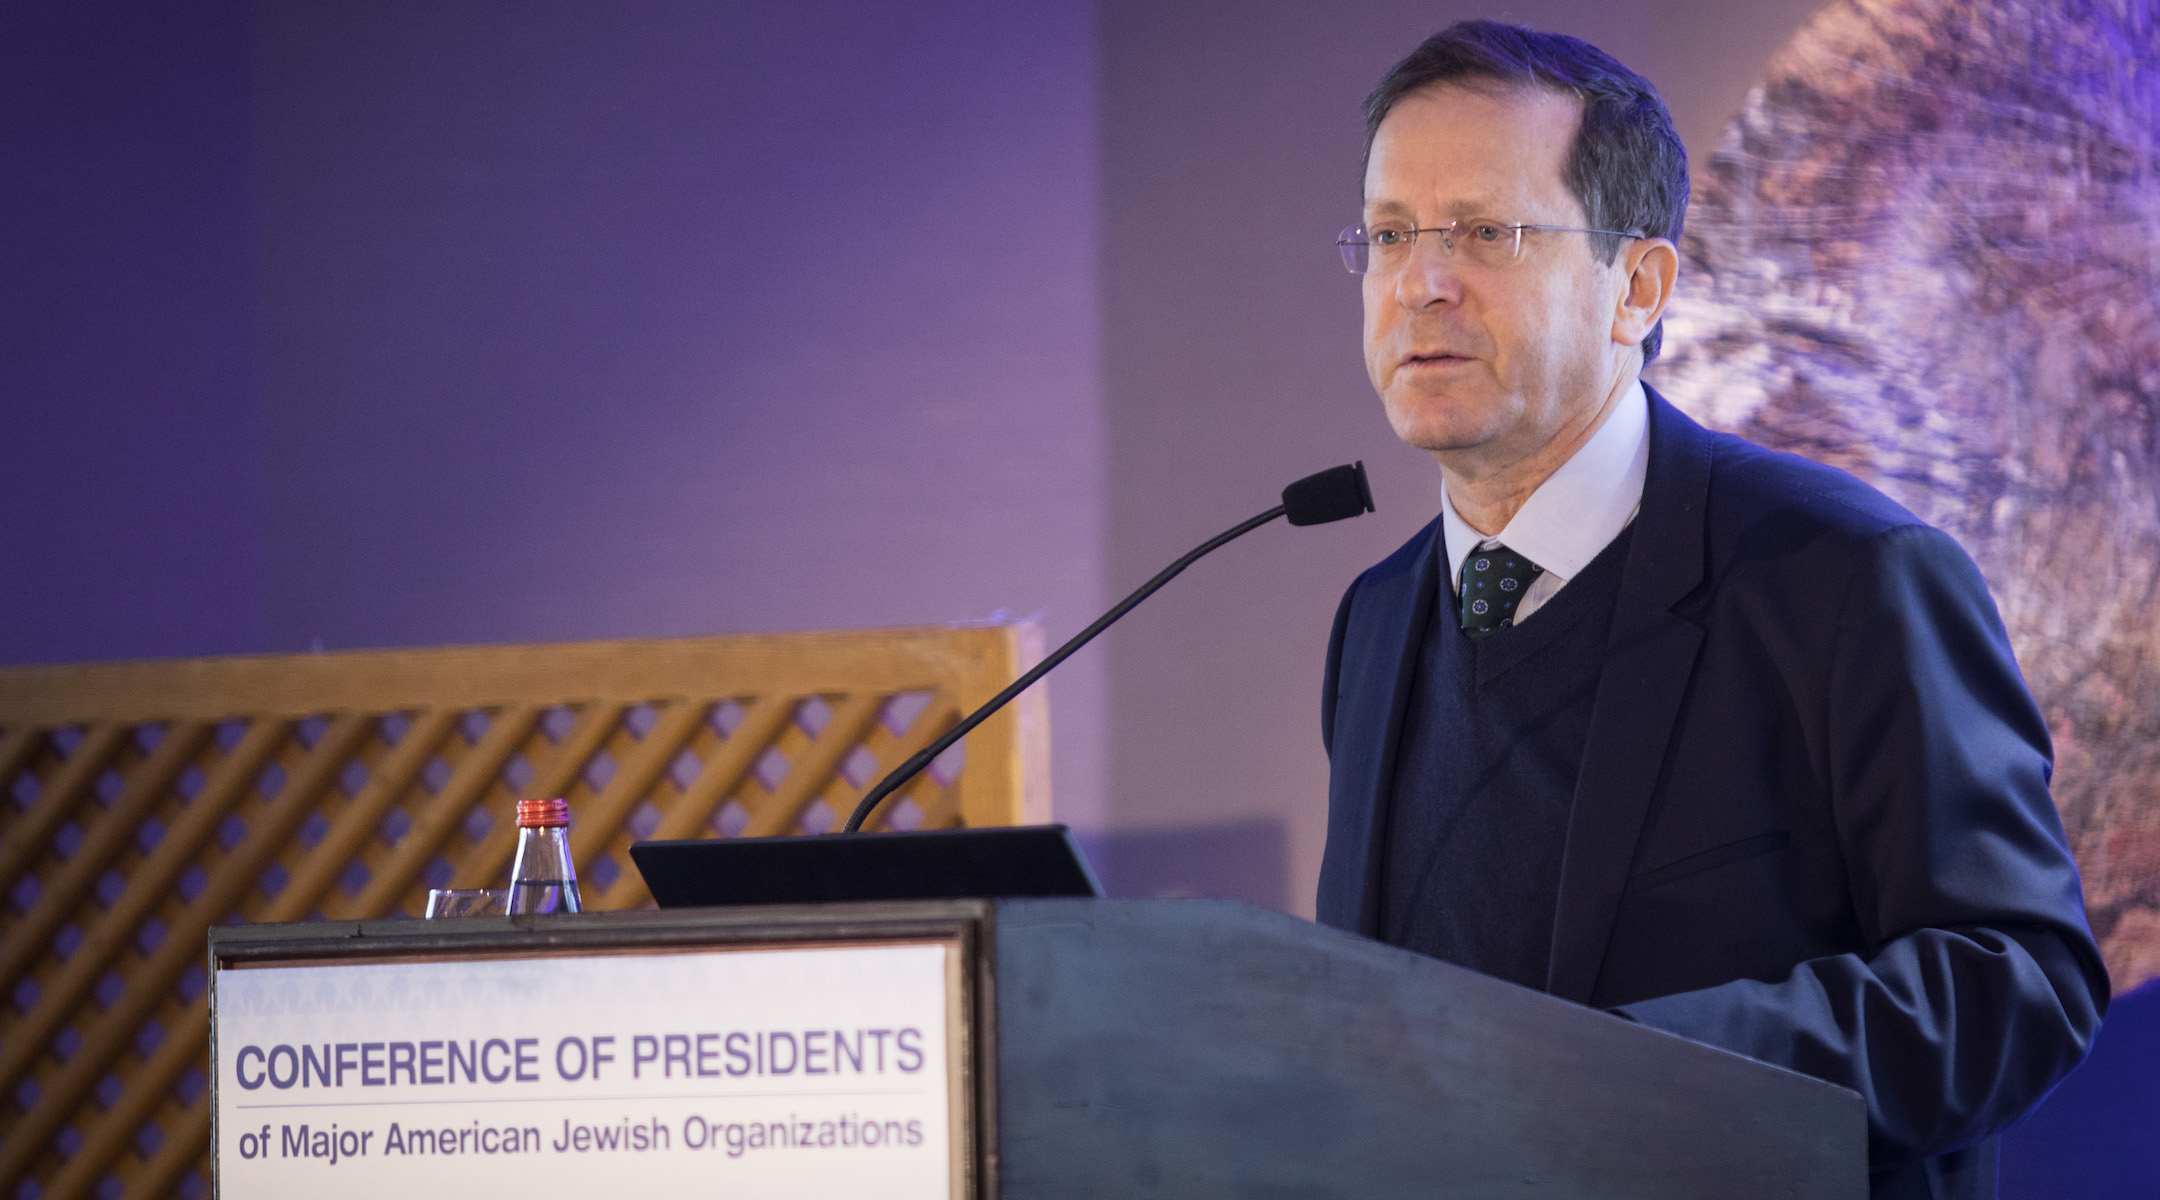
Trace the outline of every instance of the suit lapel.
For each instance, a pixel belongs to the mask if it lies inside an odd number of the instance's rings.
[[[1330,911],[1321,917],[1372,937],[1379,935],[1379,874],[1385,834],[1383,815],[1391,791],[1404,715],[1436,598],[1441,546],[1440,522],[1435,520],[1412,545],[1421,547],[1414,555],[1402,555],[1367,578],[1356,594],[1351,638],[1346,640],[1340,670],[1330,803],[1329,856],[1322,882],[1323,903]],[[1331,851],[1337,844],[1345,849],[1340,857]]]
[[[1584,1004],[1592,998],[1615,917],[1703,635],[1702,628],[1670,611],[1704,579],[1704,513],[1710,469],[1710,434],[1651,391],[1650,453],[1643,498],[1624,570],[1608,650],[1595,701],[1565,846],[1547,991]]]

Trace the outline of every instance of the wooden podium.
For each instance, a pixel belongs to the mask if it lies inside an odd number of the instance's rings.
[[[937,944],[948,947],[950,1195],[1015,1200],[1060,1197],[1775,1197],[1856,1200],[1866,1194],[1864,1105],[1855,1093],[1406,952],[1292,918],[1225,901],[1048,900],[950,901],[599,913],[555,917],[228,927],[211,932],[213,976],[228,987],[250,968],[544,956],[678,955],[688,950]],[[247,1079],[266,1098],[261,1051],[236,1073],[232,1044],[213,1047],[218,1088],[235,1100]],[[235,1124],[223,1102],[215,1141],[221,1183],[238,1167]],[[629,1036],[607,1044],[630,1062]]]

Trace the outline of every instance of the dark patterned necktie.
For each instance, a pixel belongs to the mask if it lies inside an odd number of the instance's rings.
[[[1533,580],[1543,572],[1543,568],[1504,545],[1497,544],[1489,549],[1474,550],[1463,562],[1461,588],[1461,624],[1466,634],[1474,640],[1480,640],[1512,625],[1517,606]]]

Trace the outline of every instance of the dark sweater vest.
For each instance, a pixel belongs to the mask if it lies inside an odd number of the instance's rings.
[[[1461,631],[1458,601],[1446,582],[1439,583],[1405,715],[1388,809],[1380,900],[1382,940],[1529,987],[1546,987],[1560,873],[1575,789],[1607,643],[1631,526],[1527,619],[1478,642]],[[1445,543],[1436,548],[1446,570]]]

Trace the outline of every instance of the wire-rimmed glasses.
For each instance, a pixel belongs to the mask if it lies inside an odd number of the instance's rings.
[[[1444,254],[1461,259],[1480,268],[1505,268],[1520,258],[1524,231],[1579,232],[1629,238],[1640,236],[1611,230],[1509,222],[1479,217],[1458,219],[1442,226],[1423,228],[1392,224],[1370,228],[1358,224],[1343,229],[1336,242],[1346,269],[1352,274],[1391,273],[1406,265],[1420,236],[1437,235]]]

